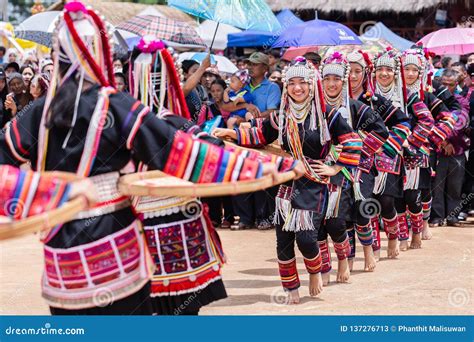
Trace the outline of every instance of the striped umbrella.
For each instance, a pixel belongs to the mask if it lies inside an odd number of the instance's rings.
[[[117,26],[117,29],[119,29],[130,32],[141,37],[147,35],[151,35],[159,39],[181,44],[205,46],[205,44],[196,31],[196,30],[186,23],[170,19],[165,17],[161,17],[150,15],[138,15]]]

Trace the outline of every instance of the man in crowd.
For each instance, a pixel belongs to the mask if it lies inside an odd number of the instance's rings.
[[[469,123],[468,105],[462,102],[462,110],[458,113],[456,113],[458,117],[453,136],[443,142],[437,156],[436,175],[434,180],[432,209],[431,214],[430,225],[434,227],[442,225],[445,219],[448,226],[459,226],[460,224],[458,217],[460,210],[462,186],[465,173],[465,165],[466,161],[465,152],[469,147],[466,133]],[[458,85],[458,73],[452,69],[445,69],[442,74],[441,79],[443,85],[447,87],[450,92],[454,93]],[[458,95],[457,99],[465,102],[464,98]]]
[[[269,72],[270,62],[268,55],[261,52],[255,52],[246,60],[251,80],[246,89],[251,92],[253,99],[253,104],[248,104],[236,105],[229,103],[222,107],[226,110],[233,111],[244,107],[256,117],[267,118],[272,111],[278,110],[281,97],[281,92],[278,85],[268,80],[266,76]],[[272,227],[270,216],[274,213],[274,197],[276,194],[276,189],[266,189],[268,190],[233,197],[233,204],[236,215],[240,216],[240,222],[238,226],[234,226],[233,229],[246,229],[251,228],[256,224],[258,229],[264,230]]]

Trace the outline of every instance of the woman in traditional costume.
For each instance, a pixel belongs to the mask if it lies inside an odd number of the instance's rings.
[[[421,243],[421,233],[423,226],[423,215],[420,197],[420,185],[430,181],[429,167],[429,137],[434,121],[429,110],[416,93],[408,94],[405,83],[404,72],[400,55],[390,49],[374,57],[376,94],[380,94],[398,108],[406,113],[410,119],[411,133],[403,144],[403,153],[401,165],[399,158],[387,160],[388,169],[398,171],[401,166],[404,177],[389,181],[387,172],[380,172],[376,179],[374,194],[390,194],[390,203],[381,202],[383,224],[389,240],[388,251],[389,258],[395,258],[399,253],[398,238],[399,232],[405,230],[407,208],[410,215],[413,233],[412,244],[414,248]],[[396,197],[395,210],[390,206]]]
[[[189,179],[196,183],[256,178],[273,168],[253,160],[248,160],[231,152],[195,139],[159,119],[138,101],[128,94],[117,92],[114,88],[114,77],[108,29],[95,11],[88,9],[79,1],[65,4],[65,9],[57,23],[53,36],[54,71],[46,98],[38,99],[24,115],[8,123],[5,134],[0,136],[0,163],[18,164],[30,161],[34,170],[58,170],[76,173],[80,177],[88,177],[98,188],[98,200],[94,207],[78,214],[74,220],[50,230],[42,240],[44,244],[45,270],[42,282],[42,293],[53,314],[152,314],[153,310],[150,294],[150,282],[154,265],[150,260],[139,221],[130,206],[130,199],[119,191],[117,185],[120,170],[129,163],[132,157],[151,167],[180,178]],[[236,163],[224,163],[223,160],[232,160]]]
[[[361,157],[358,168],[351,171],[345,170],[330,178],[329,191],[329,201],[324,223],[319,232],[319,240],[320,248],[323,253],[323,280],[326,285],[329,281],[329,273],[331,266],[327,244],[327,234],[331,236],[338,259],[338,265],[337,282],[347,282],[350,274],[348,261],[351,251],[346,229],[355,225],[356,231],[364,250],[365,263],[364,271],[373,271],[376,263],[372,248],[373,236],[370,218],[364,211],[365,200],[370,200],[373,192],[375,173],[372,169],[375,153],[380,150],[387,139],[389,134],[381,117],[367,105],[350,97],[350,64],[342,54],[335,52],[324,60],[320,67],[325,103],[338,110],[353,130],[357,132],[363,141]],[[332,161],[337,158],[337,152],[335,148],[331,152],[329,157]]]
[[[379,261],[381,244],[380,234],[379,213],[384,222],[390,223],[396,214],[394,203],[394,198],[401,195],[402,187],[401,162],[402,146],[410,133],[410,125],[409,118],[406,113],[380,94],[375,92],[375,88],[373,84],[373,64],[368,55],[361,51],[354,51],[347,56],[351,69],[350,73],[352,98],[362,102],[371,107],[383,120],[389,132],[389,136],[382,149],[375,155],[373,169],[377,175],[376,180],[378,185],[373,199],[369,198],[363,201],[361,209],[365,216],[370,217],[373,234],[373,242],[372,246],[376,260]],[[355,244],[351,243],[352,251],[349,263],[351,270],[355,251]],[[386,184],[391,184],[387,188]],[[394,228],[393,223],[390,227]]]
[[[225,258],[219,237],[213,226],[209,217],[208,207],[197,198],[189,197],[153,197],[144,196],[133,198],[132,202],[136,212],[140,213],[140,218],[143,223],[147,246],[155,264],[155,269],[151,283],[151,292],[154,314],[161,315],[196,315],[202,306],[227,297],[221,274],[221,269]],[[189,115],[180,85],[179,66],[175,64],[170,53],[160,41],[142,39],[132,54],[130,75],[133,95],[157,110],[158,117],[166,121],[179,130],[185,131],[197,139],[203,140],[217,146],[224,146],[223,140],[209,136],[189,120]],[[280,158],[280,165],[293,166],[293,160]],[[154,168],[138,162],[138,171],[146,171]],[[170,111],[181,114],[181,116],[175,115]]]
[[[285,70],[283,78],[284,82],[282,99],[279,114],[275,113],[263,121],[258,121],[252,128],[217,129],[214,134],[220,137],[227,136],[236,139],[239,145],[253,147],[269,144],[277,139],[282,149],[289,152],[296,159],[300,160],[305,167],[305,178],[280,186],[276,202],[276,211],[274,216],[277,238],[277,252],[280,274],[283,287],[288,293],[288,304],[300,303],[298,289],[300,285],[294,247],[295,241],[304,258],[304,262],[310,277],[309,292],[311,296],[317,296],[322,290],[321,266],[322,260],[318,245],[318,231],[321,226],[327,204],[327,185],[330,177],[335,175],[344,167],[356,167],[359,161],[361,146],[361,141],[338,111],[325,106],[319,75],[315,67],[300,56]],[[342,145],[341,151],[334,165],[324,164],[329,151],[331,144]]]

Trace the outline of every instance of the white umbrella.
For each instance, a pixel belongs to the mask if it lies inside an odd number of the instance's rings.
[[[238,69],[227,57],[218,55],[211,54],[211,64],[215,64],[220,72],[223,73],[232,74],[238,70]],[[181,62],[184,60],[189,60],[191,59],[200,62],[206,57],[207,53],[205,52],[184,52],[179,55],[178,61]]]
[[[49,11],[43,12],[31,16],[25,20],[15,28],[15,37],[18,38],[34,42],[48,47],[52,47],[52,34],[58,17],[61,12],[59,11]],[[127,51],[127,46],[123,37],[113,27],[114,33],[114,38],[120,48]]]
[[[225,24],[220,23],[214,40],[213,49],[224,50],[227,46],[228,34],[241,32],[241,30],[233,26]],[[210,47],[218,24],[217,22],[210,20],[206,20],[200,24],[196,30],[208,47]]]

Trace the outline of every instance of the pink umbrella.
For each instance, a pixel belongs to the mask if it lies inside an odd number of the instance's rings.
[[[474,28],[469,28],[455,27],[457,28],[443,29],[432,32],[421,39],[418,43],[422,43],[424,47],[435,53],[440,55],[447,54],[451,54],[462,55],[474,52]]]
[[[299,56],[302,56],[309,52],[318,52],[318,46],[304,46],[300,47],[292,47],[288,48],[284,54],[283,53],[282,59],[289,61],[291,61],[295,58]]]

